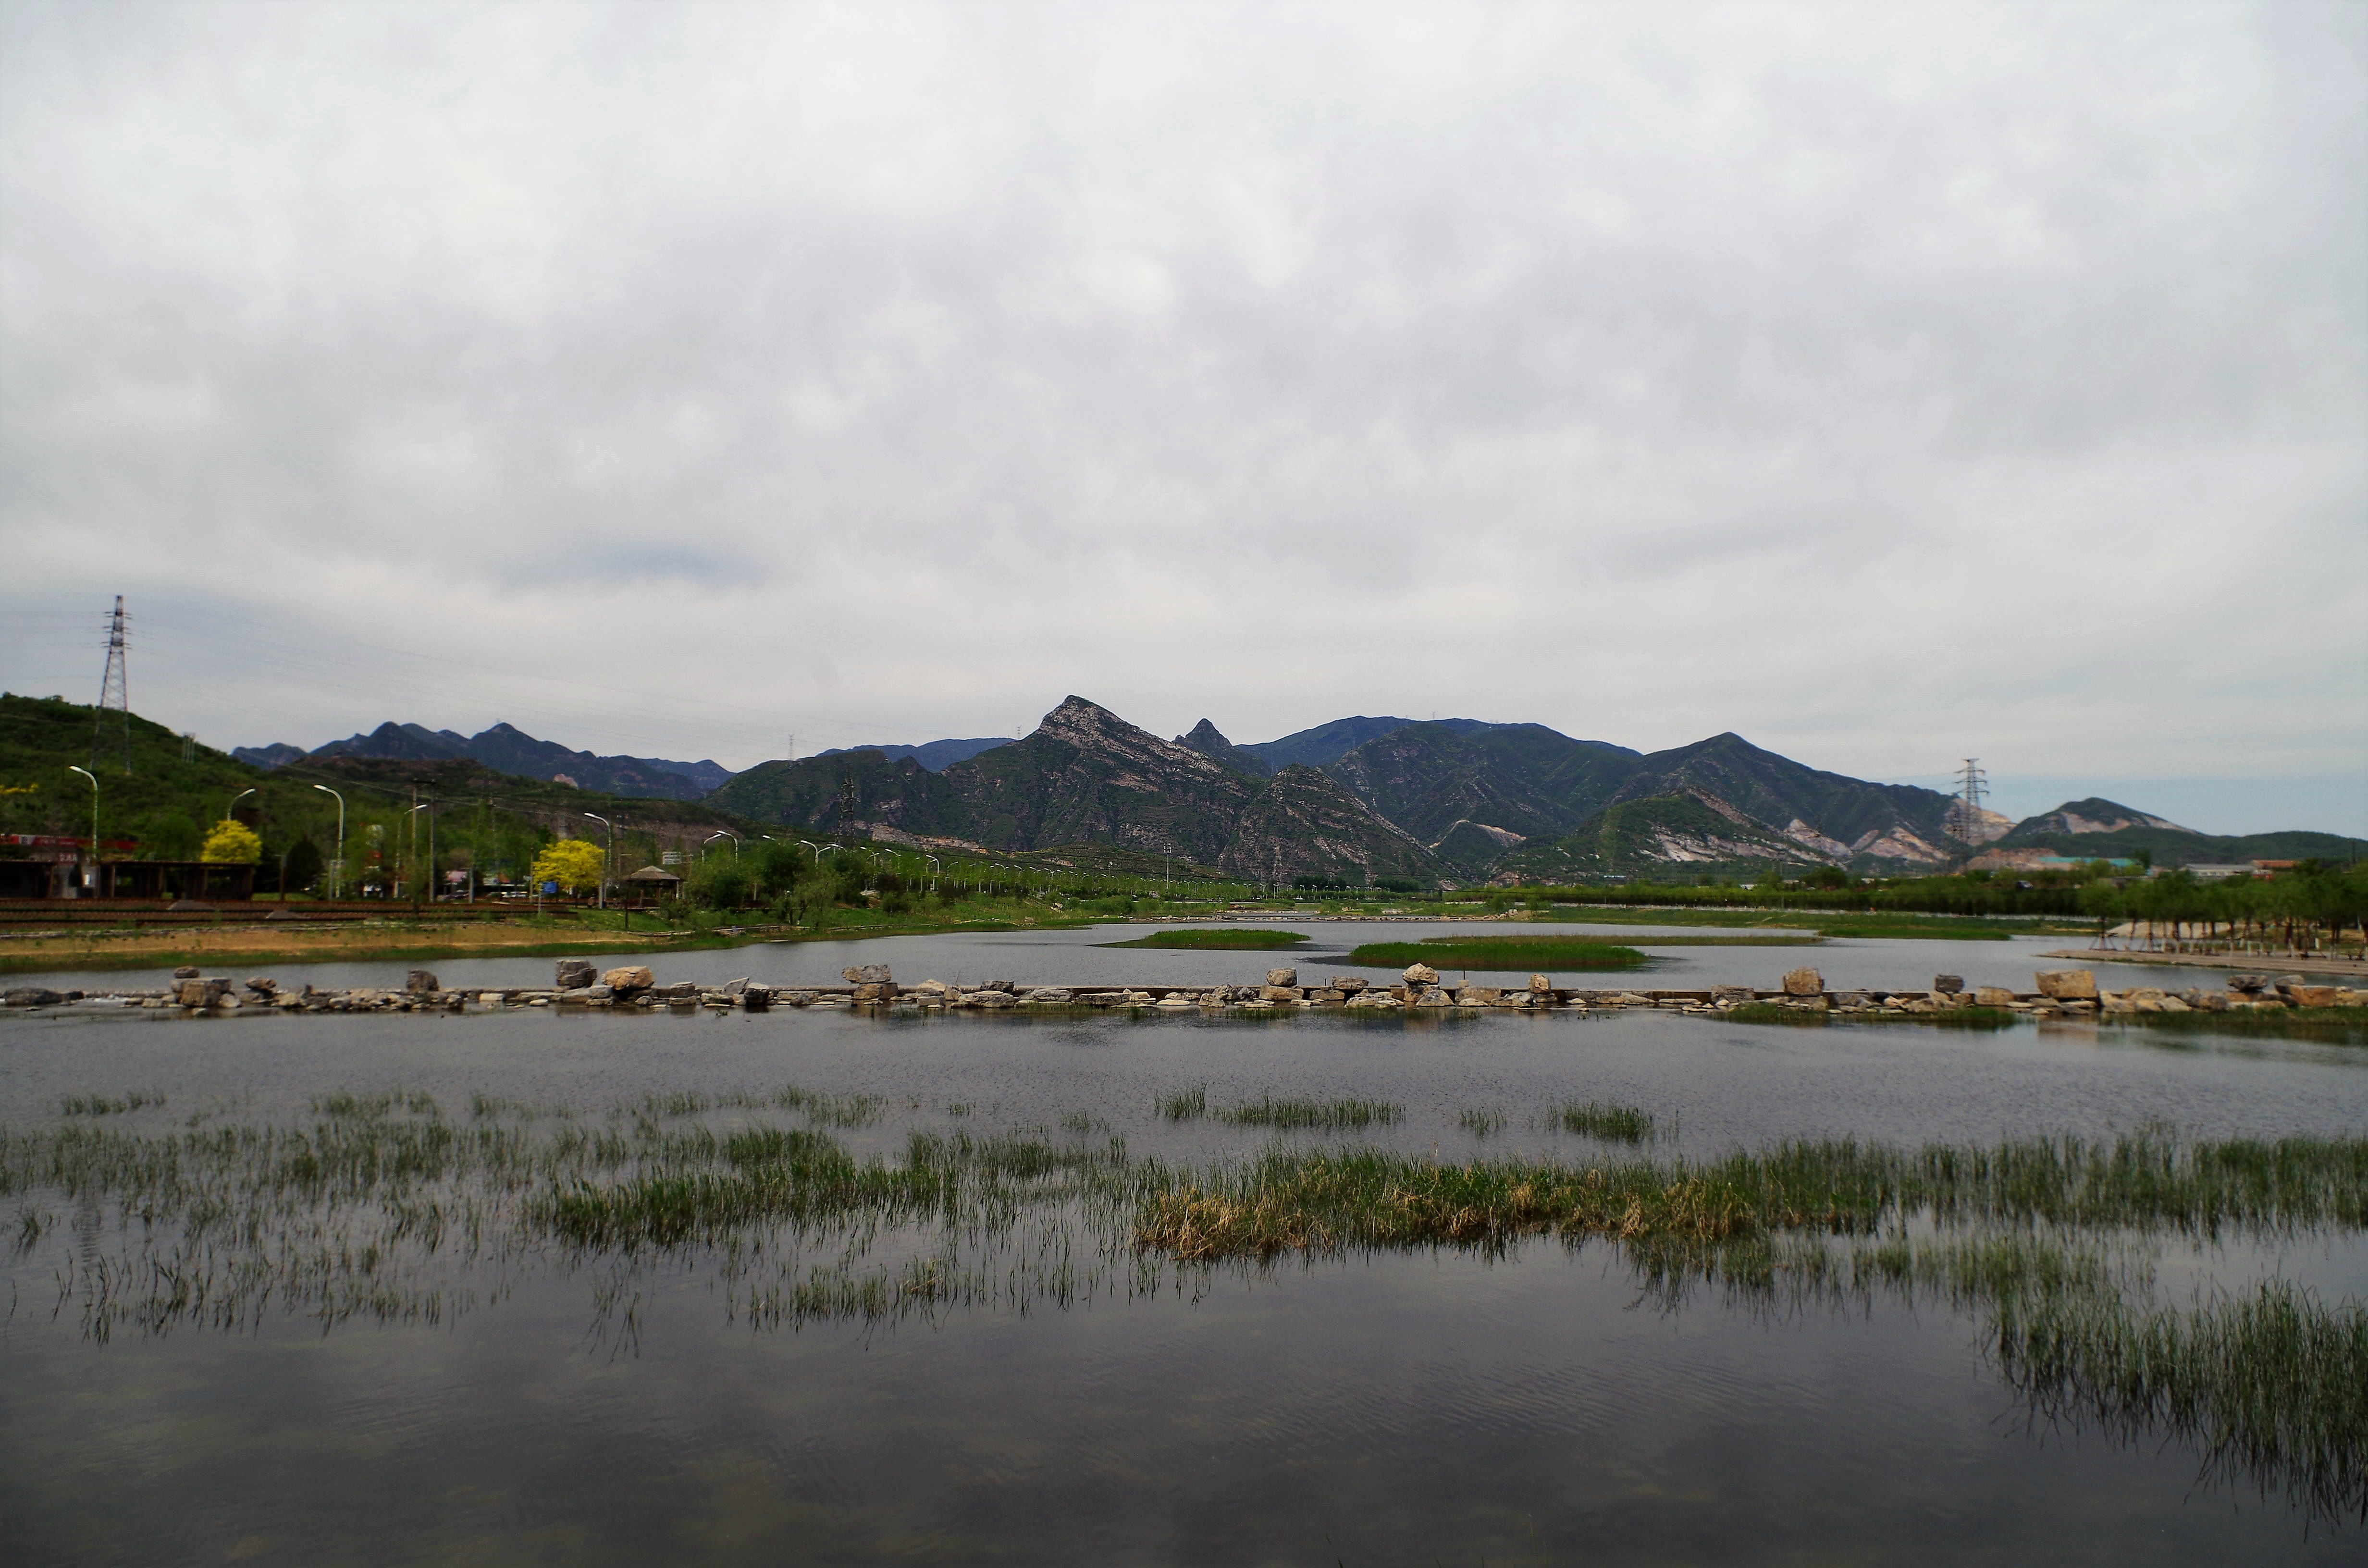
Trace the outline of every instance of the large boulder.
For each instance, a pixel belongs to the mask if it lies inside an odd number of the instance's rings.
[[[1953,996],[1964,993],[1966,988],[1962,976],[1948,974],[1935,975],[1931,988],[1933,992],[1948,996]]]
[[[1527,989],[1533,994],[1543,994],[1550,992],[1553,988],[1550,977],[1543,973],[1532,973],[1529,978]]]
[[[2009,989],[1991,986],[1977,987],[1974,994],[1974,1005],[1980,1007],[1999,1008],[2009,1006],[2016,999],[2014,994]]]
[[[196,979],[200,977],[201,971],[197,966],[182,966],[174,970],[174,978],[177,981]]]
[[[416,994],[438,992],[441,989],[438,977],[431,971],[419,969],[408,971],[404,988],[406,992]]]
[[[2095,1000],[2098,995],[2098,986],[2092,971],[2082,969],[2035,972],[2036,990],[2041,995],[2056,1000]]]
[[[1820,972],[1816,969],[1804,967],[1788,971],[1782,978],[1782,989],[1789,996],[1801,997],[1822,996],[1825,987]]]
[[[601,977],[601,982],[614,993],[620,995],[636,994],[650,989],[655,982],[654,973],[648,966],[622,966],[607,971]]]
[[[1269,987],[1296,987],[1299,983],[1295,967],[1275,967],[1267,972],[1266,984]]]
[[[889,966],[879,964],[846,967],[842,971],[842,979],[854,985],[887,984],[893,983]]]
[[[1418,962],[1407,967],[1403,972],[1403,979],[1410,986],[1420,986],[1436,985],[1440,978],[1438,971],[1430,966]]]
[[[1301,999],[1301,992],[1296,986],[1275,983],[1269,983],[1259,990],[1259,999],[1269,1002],[1295,1002]],[[1270,972],[1277,972],[1296,975],[1294,971],[1284,970]]]
[[[46,1006],[58,1005],[65,999],[61,993],[41,987],[21,987],[8,990],[5,994],[5,1005],[10,1006]]]
[[[2328,1007],[2337,1006],[2343,988],[2331,985],[2292,985],[2284,989],[2294,1006],[2304,1007]]]
[[[558,990],[576,990],[590,986],[598,977],[596,968],[590,961],[578,959],[562,959],[556,961],[554,985]]]

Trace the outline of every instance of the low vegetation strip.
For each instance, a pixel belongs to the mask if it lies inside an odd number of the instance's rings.
[[[1186,928],[1162,931],[1132,940],[1098,944],[1106,948],[1202,950],[1262,950],[1284,949],[1309,942],[1307,934],[1282,930],[1250,928]]]
[[[2184,1146],[2169,1139],[2140,1136],[2096,1143],[2075,1139],[2018,1141],[1981,1149],[1939,1145],[1914,1152],[1847,1141],[1796,1141],[1703,1164],[1636,1160],[1582,1165],[1520,1160],[1450,1165],[1375,1149],[1337,1153],[1276,1151],[1235,1170],[1183,1177],[1145,1199],[1135,1226],[1139,1244],[1186,1260],[1420,1245],[1499,1245],[1535,1233],[1724,1243],[1784,1231],[1863,1235],[1903,1219],[2175,1229],[2207,1237],[2234,1226],[2273,1228],[2323,1222],[2368,1226],[2368,1139],[2240,1141]]]
[[[1349,956],[1352,964],[1376,968],[1401,968],[1419,963],[1440,969],[1538,972],[1631,970],[1645,965],[1649,959],[1634,949],[1585,938],[1545,937],[1442,937],[1416,942],[1383,942],[1359,946]]]

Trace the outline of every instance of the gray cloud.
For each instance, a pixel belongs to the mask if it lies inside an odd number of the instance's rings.
[[[1826,767],[1905,778],[1975,752],[2010,776],[2326,782],[2368,775],[2368,24],[2347,6],[47,7],[0,12],[0,502],[9,687],[77,694],[97,676],[85,625],[53,619],[124,592],[155,642],[134,698],[219,743],[323,739],[389,715],[467,729],[505,717],[576,744],[752,761],[802,744],[996,732],[1079,690],[1164,732],[1207,715],[1245,739],[1358,710],[1522,718],[1648,747],[1731,728]],[[2328,783],[2322,825],[2368,827],[2356,787]]]

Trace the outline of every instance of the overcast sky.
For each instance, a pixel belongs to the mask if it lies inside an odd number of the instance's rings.
[[[1649,750],[1730,730],[1823,768],[1930,784],[1976,754],[2018,813],[2092,789],[2218,830],[2368,827],[2368,17],[2361,5],[1404,6],[35,5],[6,0],[0,36],[0,686],[89,701],[99,685],[101,611],[120,592],[133,613],[132,706],[214,744],[320,743],[392,718],[471,732],[500,719],[578,747],[749,764],[797,748],[1012,733],[1076,691],[1166,734],[1204,717],[1250,741],[1355,712],[1531,721]]]

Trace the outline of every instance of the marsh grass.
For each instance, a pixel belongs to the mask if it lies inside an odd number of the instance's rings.
[[[135,1092],[111,1097],[101,1095],[65,1097],[60,1101],[61,1115],[67,1117],[99,1117],[131,1113],[145,1108],[163,1108],[166,1103],[165,1096],[160,1093]]]
[[[1238,1126],[1264,1126],[1285,1130],[1363,1128],[1372,1125],[1393,1125],[1403,1118],[1403,1108],[1396,1103],[1349,1098],[1322,1101],[1266,1096],[1258,1102],[1220,1110],[1214,1114],[1220,1119]]]
[[[2314,1224],[2368,1225],[2368,1139],[2296,1138],[2183,1145],[2163,1134],[2137,1134],[2110,1142],[2032,1139],[1983,1148],[1937,1145],[1913,1151],[1846,1140],[1794,1141],[1702,1163],[1624,1159],[1581,1165],[1522,1159],[1452,1165],[1375,1149],[1317,1153],[1272,1150],[1247,1165],[1180,1177],[1147,1199],[1136,1223],[1141,1244],[1186,1260],[1441,1244],[1498,1249],[1525,1235],[1726,1243],[1786,1231],[1861,1236],[1913,1218],[1937,1222],[2170,1229],[2208,1240],[2228,1229],[2281,1230]]]
[[[865,1094],[836,1095],[809,1090],[792,1083],[785,1085],[771,1096],[772,1104],[801,1111],[814,1124],[850,1129],[871,1125],[879,1120],[887,1102],[882,1097]],[[966,1114],[968,1108],[949,1108],[951,1114]]]
[[[1102,948],[1204,950],[1258,950],[1285,949],[1307,943],[1312,938],[1304,933],[1260,928],[1188,928],[1159,932],[1132,940],[1098,944]]]
[[[1465,1108],[1458,1110],[1457,1122],[1459,1127],[1479,1138],[1486,1139],[1505,1129],[1508,1121],[1503,1111],[1489,1108]]]
[[[473,1099],[469,1119],[448,1123],[425,1094],[324,1095],[311,1121],[148,1131],[86,1115],[0,1134],[0,1184],[19,1253],[58,1247],[60,1297],[93,1339],[198,1324],[251,1333],[268,1312],[306,1312],[322,1323],[442,1324],[475,1307],[472,1268],[505,1278],[546,1258],[592,1276],[600,1314],[625,1326],[652,1272],[701,1262],[723,1272],[729,1312],[758,1326],[848,1317],[869,1322],[1076,1299],[1114,1279],[1138,1290],[1224,1263],[1427,1246],[1499,1255],[1529,1237],[1617,1244],[1647,1296],[1673,1303],[1705,1287],[1764,1309],[1936,1299],[1978,1318],[1997,1371],[2040,1421],[2096,1427],[2123,1441],[2191,1441],[2222,1478],[2277,1488],[2313,1515],[2368,1517],[2368,1312],[2272,1280],[2181,1307],[2154,1300],[2148,1238],[2168,1233],[2193,1244],[2368,1227],[2368,1138],[2181,1141],[2166,1132],[1904,1148],[1843,1140],[1794,1141],[1713,1159],[1479,1160],[1453,1165],[1372,1148],[1315,1153],[1272,1147],[1255,1158],[1197,1171],[1130,1157],[1122,1139],[916,1131],[900,1153],[860,1159],[816,1127],[716,1126],[649,1112],[675,1102],[658,1095],[590,1119],[503,1118]],[[1399,1121],[1394,1103],[1273,1099],[1212,1113],[1204,1084],[1163,1097],[1162,1115],[1266,1127],[1352,1128]],[[1650,1134],[1645,1112],[1592,1103],[1555,1108],[1600,1127]],[[107,1216],[63,1246],[57,1209]],[[1502,1126],[1499,1111],[1462,1111],[1467,1131]]]
[[[1549,1110],[1546,1124],[1554,1130],[1591,1137],[1602,1141],[1634,1144],[1653,1141],[1656,1135],[1656,1118],[1642,1109],[1588,1100],[1565,1102]]]
[[[1386,942],[1360,945],[1349,955],[1350,963],[1371,968],[1401,968],[1422,962],[1442,970],[1522,971],[1616,971],[1634,969],[1649,963],[1647,956],[1632,949],[1595,939],[1557,937],[1435,937],[1417,942]]]

